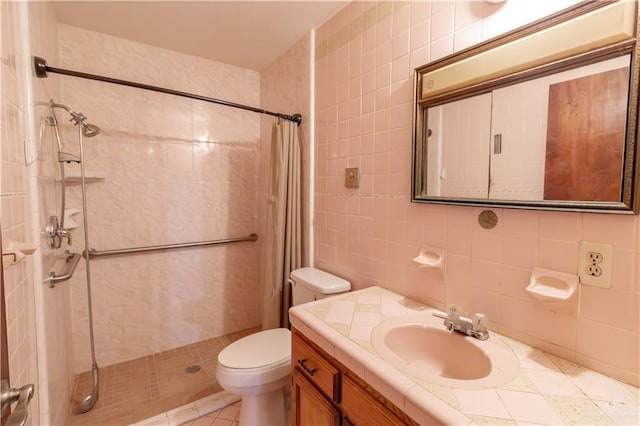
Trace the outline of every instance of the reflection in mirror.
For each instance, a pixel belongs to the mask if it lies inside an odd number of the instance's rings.
[[[636,214],[640,209],[640,164],[637,145],[640,62],[638,3],[623,1],[603,2],[581,2],[551,16],[420,67],[415,72],[415,125],[413,161],[412,201],[453,204]]]
[[[491,101],[493,96],[489,93],[429,108],[426,119],[428,129],[427,148],[428,169],[427,184],[427,194],[431,196],[439,196],[469,198],[486,198],[488,194],[489,170],[489,163],[483,160],[489,157],[489,141],[491,130]]]
[[[428,108],[426,112],[427,134],[427,196],[505,200],[554,200],[619,202],[621,198],[622,171],[626,123],[630,54],[497,89],[490,92]]]

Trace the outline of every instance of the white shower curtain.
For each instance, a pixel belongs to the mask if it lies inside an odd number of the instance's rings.
[[[280,120],[274,127],[270,163],[267,208],[265,252],[263,258],[263,300],[262,327],[266,329],[288,326],[288,309],[290,305],[290,286],[288,282],[290,272],[302,266],[302,234],[300,149],[297,124],[287,120]]]

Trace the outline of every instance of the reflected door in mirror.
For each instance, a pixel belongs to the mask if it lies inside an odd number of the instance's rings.
[[[621,195],[621,180],[626,123],[627,95],[629,80],[628,67],[608,71],[554,84],[549,87],[549,97],[545,168],[544,200],[599,201],[619,202]]]

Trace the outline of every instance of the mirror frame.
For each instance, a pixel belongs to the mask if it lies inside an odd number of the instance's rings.
[[[587,14],[596,10],[620,2],[595,0],[578,4],[509,32],[417,68],[414,74],[414,110],[411,202],[510,208],[627,214],[638,214],[640,207],[640,154],[637,141],[640,136],[638,129],[638,82],[640,75],[640,44],[638,40],[640,22],[637,3],[635,7],[634,34],[632,38],[568,56],[518,71],[503,74],[429,96],[422,96],[422,87],[425,75],[439,69],[496,49],[507,44]],[[496,200],[476,198],[458,198],[427,195],[426,174],[427,161],[426,142],[426,112],[428,108],[492,91],[499,88],[626,54],[631,55],[626,131],[624,145],[621,202],[568,201],[554,200]]]

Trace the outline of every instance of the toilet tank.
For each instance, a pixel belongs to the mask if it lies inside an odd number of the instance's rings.
[[[290,276],[292,285],[292,304],[297,305],[324,298],[330,296],[346,292],[350,290],[350,282],[341,278],[321,270],[311,267],[304,267],[291,272]]]

